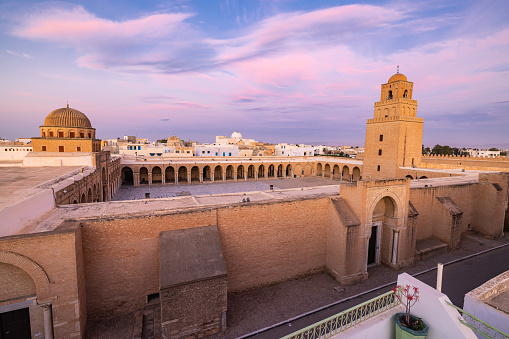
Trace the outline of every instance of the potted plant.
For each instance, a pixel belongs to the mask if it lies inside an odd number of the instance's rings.
[[[394,318],[395,323],[396,339],[413,338],[425,338],[428,332],[429,328],[422,320],[422,319],[410,314],[410,309],[419,299],[419,292],[417,287],[412,287],[409,285],[404,286],[406,287],[398,286],[393,289],[396,298],[398,298],[405,306],[405,313],[397,313]]]

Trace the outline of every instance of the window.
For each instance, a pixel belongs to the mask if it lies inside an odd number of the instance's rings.
[[[49,131],[49,137],[53,137],[53,132],[51,131]]]
[[[64,131],[60,131],[59,130],[58,135],[59,138],[63,138],[64,137],[63,132]]]
[[[46,134],[43,130],[42,135],[42,137],[46,137]]]
[[[80,132],[80,138],[84,138],[84,132]]]
[[[42,151],[46,151],[46,146],[42,146]]]
[[[377,171],[380,171],[380,165],[377,166]]]
[[[231,156],[231,153],[229,153],[229,156]]]
[[[69,137],[71,138],[75,138],[75,133],[76,132],[72,131],[69,133]]]
[[[88,138],[91,138],[91,133],[89,131],[88,136]]]
[[[79,145],[77,148],[77,152],[81,152],[81,148]]]
[[[64,152],[64,146],[59,146],[59,152]]]
[[[218,152],[215,152],[215,156],[218,156]]]
[[[382,154],[382,149],[379,149],[378,151],[378,155],[381,156]]]
[[[379,141],[383,141],[383,135],[380,135],[379,140]]]
[[[223,152],[223,156],[225,156],[225,152]]]

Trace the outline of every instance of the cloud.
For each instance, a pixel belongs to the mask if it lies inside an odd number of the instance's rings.
[[[185,22],[194,15],[190,13],[156,13],[135,19],[120,21],[116,21],[99,18],[85,10],[82,6],[69,5],[54,7],[46,5],[21,18],[12,31],[13,35],[24,38],[51,42],[74,48],[82,55],[77,59],[78,66],[96,69],[116,69],[121,71],[140,72],[146,72],[160,70],[171,71],[189,67],[189,63],[194,65],[201,58],[210,53],[204,45],[199,42],[198,32]]]
[[[31,58],[33,57],[25,53],[20,53],[9,50],[6,50],[7,53],[15,56],[26,58]]]

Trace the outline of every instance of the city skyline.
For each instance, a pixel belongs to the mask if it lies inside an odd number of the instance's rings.
[[[509,124],[508,107],[509,6],[502,1],[412,2],[346,2],[322,1],[318,3],[301,1],[213,2],[123,2],[79,1],[46,3],[5,1],[1,5],[0,39],[3,49],[0,53],[2,123],[0,138],[35,137],[49,111],[68,105],[88,115],[100,139],[121,137],[126,134],[154,140],[176,135],[184,139],[212,142],[216,135],[229,135],[237,129],[245,137],[267,142],[364,145],[365,121],[373,116],[373,103],[380,100],[379,85],[387,82],[398,66],[414,85],[414,97],[419,103],[417,115],[425,120],[423,144],[428,145],[509,147],[505,130]]]

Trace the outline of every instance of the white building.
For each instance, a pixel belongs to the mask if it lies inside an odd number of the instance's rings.
[[[195,156],[218,157],[239,157],[239,148],[237,145],[219,144],[204,144],[200,145],[195,145]]]
[[[315,153],[315,147],[307,145],[300,145],[281,143],[274,146],[275,156],[313,156]]]
[[[0,160],[22,160],[28,153],[32,152],[32,146],[29,144],[24,144],[20,142],[2,142],[0,145]]]

